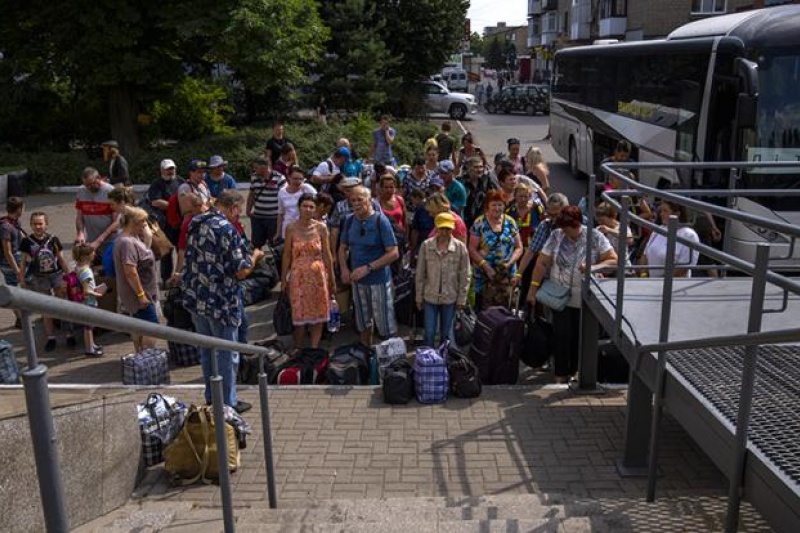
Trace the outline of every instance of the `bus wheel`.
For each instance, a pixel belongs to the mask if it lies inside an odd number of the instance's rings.
[[[531,116],[537,115],[536,114],[537,111],[536,108],[533,104],[528,104],[526,107],[526,113]]]
[[[578,178],[580,173],[578,169],[577,156],[577,150],[575,142],[573,138],[570,138],[569,145],[569,158],[568,162],[571,174],[575,177]]]

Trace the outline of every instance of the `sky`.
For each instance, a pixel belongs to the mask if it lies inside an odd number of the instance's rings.
[[[467,16],[471,19],[471,31],[483,34],[483,28],[487,26],[494,26],[499,22],[506,22],[508,26],[514,26],[527,25],[527,12],[528,4],[527,0],[471,0]]]

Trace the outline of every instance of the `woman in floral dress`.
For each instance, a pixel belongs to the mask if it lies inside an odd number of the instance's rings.
[[[288,290],[292,311],[292,318],[295,328],[294,333],[295,349],[303,346],[307,326],[310,331],[310,347],[318,348],[324,327],[329,318],[331,294],[336,292],[327,228],[324,223],[314,219],[316,207],[314,194],[305,193],[298,199],[299,219],[287,228],[285,245],[282,262],[283,266],[282,284],[283,290]]]

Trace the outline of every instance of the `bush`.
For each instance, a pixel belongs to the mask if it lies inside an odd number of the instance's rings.
[[[159,162],[165,158],[172,158],[178,166],[178,175],[186,176],[188,162],[195,158],[207,159],[216,154],[223,156],[228,162],[228,170],[239,182],[248,181],[251,170],[250,165],[254,158],[263,154],[266,141],[272,134],[271,127],[247,127],[225,134],[205,136],[197,140],[158,145],[128,157],[132,182],[140,184],[148,184],[159,175]],[[326,127],[314,122],[284,121],[287,136],[295,143],[301,165],[305,170],[314,167],[333,152],[340,137],[347,137],[359,156],[366,157],[369,152],[372,130],[377,127],[377,121],[365,114],[346,120],[330,120]],[[83,167],[94,166],[103,174],[107,173],[108,164],[96,157],[93,150],[76,150],[69,152],[28,152],[12,153],[0,152],[0,166],[24,167],[31,171],[32,179],[26,185],[28,192],[40,192],[51,186],[78,185]],[[421,155],[425,141],[436,133],[437,127],[430,122],[397,121],[392,124],[397,131],[394,153],[400,163],[410,163],[415,155]]]

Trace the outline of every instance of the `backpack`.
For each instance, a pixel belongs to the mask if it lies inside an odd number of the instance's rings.
[[[450,391],[454,396],[462,398],[474,398],[479,396],[482,391],[482,386],[477,366],[465,355],[455,350],[450,349],[447,359],[447,363],[450,380]]]
[[[431,347],[421,347],[416,350],[416,356],[414,366],[414,378],[416,399],[423,404],[433,404],[446,402],[449,386],[449,377],[447,365],[441,354]]]
[[[392,361],[386,368],[383,374],[383,396],[385,403],[395,405],[407,404],[414,396],[414,384],[412,364],[405,358],[401,358]]]
[[[180,228],[183,220],[181,215],[178,196],[178,192],[177,191],[168,197],[168,205],[165,213],[166,221],[169,227],[176,229]]]
[[[32,246],[31,253],[30,273],[36,275],[50,275],[60,270],[55,253],[50,246],[52,241],[52,236],[49,236],[43,244],[39,244],[31,239]]]
[[[78,303],[83,303],[85,298],[82,284],[76,272],[72,271],[64,274],[63,277],[66,288],[67,297],[70,301]]]
[[[371,350],[367,347],[360,343],[356,343],[338,347],[332,352],[326,373],[327,383],[333,385],[364,385],[369,384],[369,369],[368,365]]]

